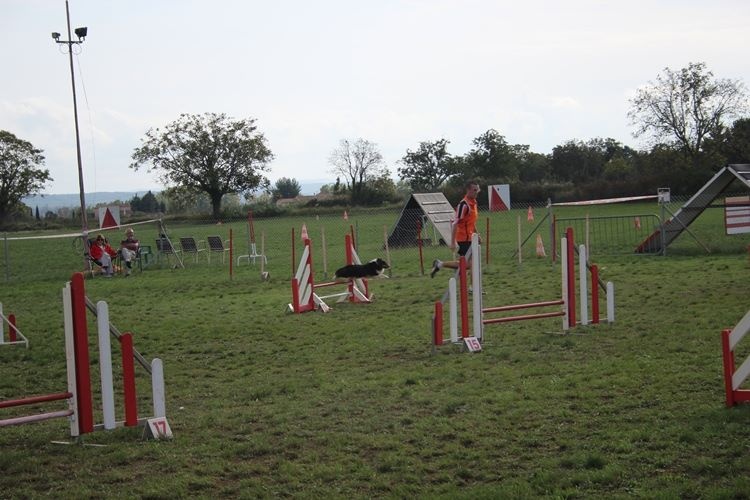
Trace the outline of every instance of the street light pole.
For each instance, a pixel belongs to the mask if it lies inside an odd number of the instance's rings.
[[[72,90],[76,144],[80,200],[83,247],[88,254],[88,227],[86,209],[81,151],[76,92],[74,73],[73,54],[73,45],[82,43],[87,34],[87,28],[76,28],[75,32],[79,39],[78,41],[72,41],[71,27],[69,9],[69,1],[65,0],[67,24],[68,40],[60,40],[60,34],[56,32],[52,32],[52,36],[57,44],[67,44],[69,59]]]

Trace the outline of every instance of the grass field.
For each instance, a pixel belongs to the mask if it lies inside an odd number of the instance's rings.
[[[719,332],[734,325],[750,309],[748,236],[723,237],[719,211],[709,211],[690,228],[709,246],[710,254],[685,234],[670,249],[668,258],[591,250],[604,278],[616,283],[617,323],[580,328],[562,336],[558,319],[488,326],[484,351],[472,356],[449,346],[431,352],[429,325],[433,302],[442,295],[448,276],[422,277],[415,248],[392,250],[393,278],[370,282],[376,301],[366,305],[337,304],[331,313],[288,314],[291,269],[290,232],[305,223],[313,241],[318,277],[323,278],[321,229],[325,228],[329,274],[343,262],[343,235],[355,225],[362,259],[382,256],[383,226],[389,229],[398,213],[352,213],[349,222],[329,216],[258,220],[255,232],[266,234],[271,281],[261,282],[258,266],[241,264],[230,281],[227,264],[186,261],[186,269],[155,263],[131,277],[86,281],[89,298],[109,301],[112,323],[135,334],[135,346],[146,358],[161,357],[165,365],[168,417],[176,439],[170,442],[142,441],[142,430],[127,429],[89,434],[82,442],[105,447],[52,444],[67,437],[67,423],[61,420],[0,429],[0,498],[51,497],[67,498],[294,497],[583,498],[587,497],[738,498],[750,497],[750,406],[725,409]],[[14,312],[32,347],[0,346],[0,399],[62,391],[66,385],[60,289],[81,263],[70,239],[9,241],[9,277],[0,294],[5,313]],[[559,269],[547,259],[536,259],[530,244],[520,265],[513,257],[516,216],[523,216],[523,231],[530,231],[523,212],[492,215],[491,262],[485,268],[486,305],[550,299],[559,293]],[[220,225],[168,225],[172,237],[235,233],[239,253],[246,253],[244,222]],[[139,369],[139,408],[149,411],[149,388],[144,371]],[[426,247],[424,262],[449,256],[445,247]],[[648,207],[602,209],[611,216],[655,210]],[[156,237],[156,227],[136,228],[144,244]],[[549,253],[548,232],[542,232]],[[750,355],[750,344],[739,355]]]

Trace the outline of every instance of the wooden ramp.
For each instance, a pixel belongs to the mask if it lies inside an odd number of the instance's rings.
[[[422,234],[425,239],[435,237],[439,240],[435,243],[448,244],[451,238],[451,224],[455,213],[454,209],[442,193],[423,193],[419,194],[412,194],[402,211],[388,238],[388,246],[393,247],[413,246],[417,244],[417,238],[418,228],[421,228]],[[428,224],[433,227],[434,231],[427,232]]]
[[[664,234],[662,236],[662,228],[658,228],[636,248],[635,253],[660,253],[680,235],[734,180],[739,180],[750,190],[750,164],[730,164],[720,170],[668,220],[663,225]]]

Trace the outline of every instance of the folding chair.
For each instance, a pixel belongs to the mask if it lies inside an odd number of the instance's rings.
[[[173,247],[169,238],[163,236],[156,239],[157,257],[156,255],[157,264],[159,261],[161,256],[164,255],[169,263],[169,256],[174,255],[176,259],[180,263],[182,267],[182,260],[179,255],[180,250]]]
[[[83,271],[84,276],[94,277],[98,275],[103,275],[104,273],[101,262],[95,259],[91,256],[90,251],[85,251],[84,254],[88,263],[87,268]],[[118,274],[120,267],[120,255],[118,251],[117,256],[111,257],[111,264],[113,273]],[[96,238],[88,238],[88,247],[89,249],[96,244]]]
[[[180,245],[182,251],[184,255],[192,254],[194,258],[194,262],[198,262],[199,253],[206,250],[205,246],[205,242],[201,240],[196,242],[195,238],[191,237],[179,237]]]
[[[225,247],[225,243],[229,243],[227,239],[226,242],[222,241],[221,237],[217,236],[208,236],[207,240],[209,248],[208,257],[208,261],[210,264],[211,254],[214,253],[221,253],[222,259],[222,263],[226,262],[225,261],[225,257],[227,251],[228,252],[230,248]]]

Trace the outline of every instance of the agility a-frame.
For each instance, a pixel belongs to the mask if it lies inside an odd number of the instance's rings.
[[[447,244],[451,239],[451,223],[455,213],[454,209],[442,193],[422,193],[418,194],[412,194],[402,211],[388,238],[388,247],[416,246],[419,233],[427,239],[434,239],[436,243]],[[428,227],[432,225],[432,230]]]
[[[723,192],[735,181],[738,181],[750,190],[750,164],[729,164],[719,171],[670,218],[662,223],[662,227],[658,228],[636,248],[636,253],[665,253],[666,247],[670,244],[684,231],[688,230],[688,226]]]

